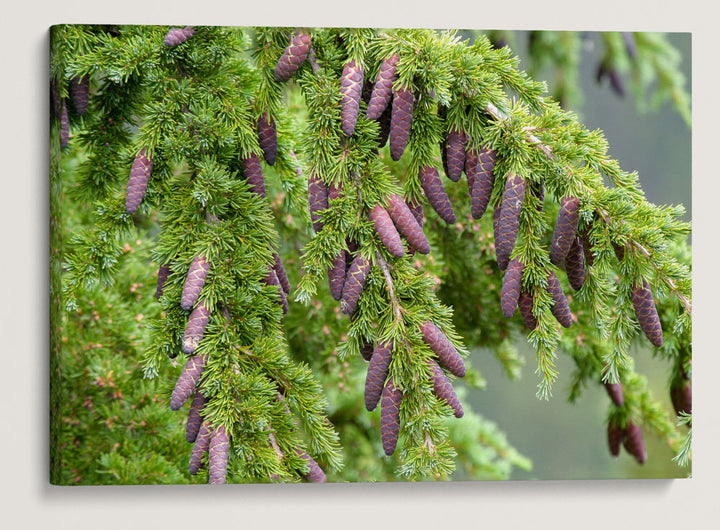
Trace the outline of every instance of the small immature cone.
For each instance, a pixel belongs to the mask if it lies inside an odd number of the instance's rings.
[[[449,340],[433,322],[428,321],[419,327],[424,340],[439,358],[441,364],[447,368],[452,374],[458,377],[464,377],[466,372],[465,366],[461,356]]]
[[[557,277],[553,271],[549,272],[547,290],[551,295],[554,301],[551,307],[551,312],[563,327],[568,328],[572,325],[572,317],[568,302]]]
[[[191,36],[195,33],[195,28],[188,26],[184,28],[171,28],[168,32],[163,42],[165,46],[171,47],[176,46],[184,42]]]
[[[202,464],[202,456],[208,451],[212,433],[209,425],[207,422],[203,422],[200,427],[196,437],[194,443],[191,453],[189,464],[189,471],[191,475],[195,475],[199,470]]]
[[[372,342],[363,342],[360,346],[360,353],[365,361],[369,362],[373,354],[374,348]]]
[[[196,355],[188,360],[177,381],[172,393],[170,405],[171,410],[175,411],[181,408],[187,400],[196,390],[196,386],[205,367],[206,361],[204,357],[200,355]]]
[[[186,438],[189,443],[193,443],[196,439],[202,423],[202,419],[201,412],[207,401],[202,392],[196,391],[192,401],[186,425]]]
[[[341,127],[346,136],[350,137],[354,132],[358,116],[360,99],[362,94],[363,80],[364,73],[362,67],[356,63],[352,58],[344,67],[341,79]]]
[[[67,147],[69,140],[69,120],[67,108],[65,99],[62,101],[61,110],[60,120],[61,128],[60,132],[61,142],[61,149]]]
[[[200,255],[193,260],[190,266],[183,288],[181,298],[181,307],[185,310],[190,310],[195,304],[205,283],[208,272],[210,267],[209,263],[204,256]]]
[[[366,378],[364,398],[367,411],[374,411],[380,399],[385,385],[392,356],[393,346],[393,341],[387,342],[378,342],[375,347],[369,362]]]
[[[518,232],[521,208],[522,208],[526,187],[526,183],[524,179],[518,175],[512,173],[507,179],[503,196],[500,218],[498,222],[498,231],[495,243],[497,260],[499,266],[501,270],[505,270],[516,241]]]
[[[624,434],[622,428],[618,425],[612,422],[608,423],[607,437],[608,435],[608,444],[610,452],[613,457],[619,456],[621,446],[623,442]]]
[[[275,253],[273,255],[274,260],[273,267],[284,292],[288,295],[290,292],[290,285],[288,276],[286,271],[280,258],[279,254]]]
[[[465,167],[465,163],[467,138],[462,130],[452,130],[448,132],[445,151],[447,162],[447,176],[454,182],[458,182]]]
[[[83,115],[87,113],[89,94],[89,76],[85,76],[72,78],[69,84],[71,96],[73,101],[73,105],[78,114]]]
[[[521,263],[519,259],[515,257],[509,264],[505,273],[501,290],[501,306],[503,314],[505,318],[512,318],[519,301],[522,284],[522,278],[525,265]]]
[[[399,58],[397,53],[383,61],[370,97],[367,110],[367,119],[374,120],[379,119],[388,106],[392,97],[392,86],[396,79],[396,69]]]
[[[621,384],[617,383],[605,383],[604,385],[606,389],[608,394],[615,406],[620,407],[623,405],[624,401],[623,388]]]
[[[280,302],[283,309],[283,314],[287,313],[289,309],[287,297],[283,289],[281,284],[275,271],[271,266],[268,271],[268,273],[264,279],[266,284],[272,286],[276,286],[278,289],[278,293],[280,297]]]
[[[335,300],[341,300],[343,295],[343,290],[347,271],[346,268],[346,254],[342,250],[334,260],[328,272],[328,279],[331,292],[332,295]]]
[[[170,273],[170,264],[166,264],[159,267],[158,271],[158,275],[155,298],[158,299],[162,296],[164,285]]]
[[[484,214],[487,208],[493,189],[495,178],[493,173],[496,161],[496,155],[493,150],[482,148],[479,155],[476,177],[471,189],[471,214],[474,219],[480,219]]]
[[[266,191],[260,158],[253,153],[243,160],[243,173],[245,177],[250,185],[253,192],[263,197],[266,197]]]
[[[394,161],[400,160],[408,143],[413,113],[414,97],[411,88],[404,87],[394,91],[392,107],[392,111],[390,133],[390,150],[391,156]]]
[[[673,406],[676,413],[678,415],[682,412],[688,414],[692,414],[692,387],[690,381],[683,379],[677,379],[673,381],[670,390],[670,395]]]
[[[395,257],[402,257],[404,254],[404,248],[399,234],[387,210],[377,203],[369,215],[374,224],[375,230],[378,234],[381,241],[388,251]]]
[[[432,166],[424,166],[420,171],[419,175],[423,189],[432,207],[447,224],[452,224],[457,220],[448,196],[444,188],[437,169]]]
[[[318,233],[324,227],[318,212],[328,208],[328,191],[327,187],[320,177],[313,172],[311,172],[308,179],[308,201],[311,218],[315,232]]]
[[[562,267],[572,244],[575,239],[579,221],[579,198],[575,197],[563,197],[560,202],[560,207],[551,242],[550,257],[551,262],[557,266]]]
[[[381,407],[381,435],[384,451],[387,456],[392,455],[396,448],[398,439],[400,422],[400,407],[403,395],[401,390],[396,387],[391,376],[388,380],[382,394]]]
[[[464,413],[463,408],[451,383],[439,365],[435,361],[431,360],[429,362],[432,373],[432,380],[436,396],[441,399],[446,401],[450,407],[454,410],[455,417],[460,418],[462,417]]]
[[[324,483],[328,480],[324,472],[313,458],[309,456],[306,452],[298,449],[296,449],[297,454],[302,458],[307,461],[309,469],[308,473],[302,476],[308,480],[312,482],[319,483]]]
[[[592,252],[592,244],[586,231],[585,231],[580,234],[584,256],[584,260],[588,267],[592,266],[594,262],[594,256]]]
[[[354,312],[365,285],[369,273],[371,268],[371,263],[359,253],[354,259],[347,274],[343,288],[341,300],[341,309],[344,314],[350,315]]]
[[[275,70],[275,75],[278,81],[283,82],[288,81],[296,72],[307,58],[310,50],[311,38],[309,34],[303,33],[298,33],[292,40],[290,44],[285,50],[283,54],[278,61]]]
[[[521,291],[518,302],[518,308],[521,316],[525,324],[531,331],[535,329],[537,325],[537,320],[533,313],[533,301],[532,294],[527,291]]]
[[[580,289],[584,283],[585,276],[584,257],[584,252],[581,237],[576,235],[565,259],[565,267],[568,279],[571,286],[576,291]]]
[[[663,343],[663,334],[659,318],[651,290],[647,281],[643,279],[642,286],[635,284],[632,293],[632,299],[638,321],[642,330],[653,345],[657,347],[661,347]]]
[[[388,202],[387,211],[392,219],[399,232],[406,238],[411,246],[422,254],[428,254],[430,250],[429,243],[417,219],[401,196],[394,194],[389,197]]]
[[[623,446],[628,453],[635,457],[638,463],[643,464],[646,460],[646,452],[642,432],[639,426],[631,422],[629,422],[624,430]]]
[[[276,161],[278,150],[277,132],[274,120],[266,111],[259,118],[257,124],[257,133],[260,146],[263,152],[264,158],[267,163],[272,166]]]
[[[202,339],[210,317],[210,311],[202,300],[195,308],[190,315],[188,322],[186,326],[182,341],[182,351],[187,354],[192,354],[197,348]]]
[[[220,425],[212,432],[209,445],[209,484],[226,484],[227,467],[229,451],[229,437],[224,426]]]
[[[147,157],[145,148],[142,148],[136,156],[131,169],[127,187],[126,200],[126,212],[129,214],[134,214],[143,199],[149,180],[151,173],[153,164],[151,159]]]

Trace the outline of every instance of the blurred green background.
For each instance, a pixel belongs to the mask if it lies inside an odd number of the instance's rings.
[[[605,420],[609,399],[601,386],[587,387],[578,402],[571,404],[566,401],[572,366],[568,358],[560,355],[557,364],[560,375],[550,401],[541,401],[536,398],[535,358],[524,337],[518,337],[516,343],[521,348],[526,361],[520,381],[510,382],[493,358],[483,349],[473,351],[472,364],[481,370],[488,383],[484,391],[471,390],[467,398],[473,408],[497,423],[506,433],[511,444],[533,461],[533,471],[514,470],[512,479],[597,479],[686,477],[689,471],[672,461],[673,453],[669,447],[650,433],[644,432],[648,458],[644,465],[640,465],[623,450],[618,458],[612,458],[607,447]],[[691,131],[669,102],[658,111],[639,114],[632,94],[618,97],[607,85],[601,86],[596,83],[596,68],[600,59],[598,42],[590,34],[584,45],[581,64],[582,105],[575,110],[587,128],[603,130],[610,145],[609,152],[625,170],[637,171],[648,200],[657,204],[683,204],[686,209],[685,220],[691,220]],[[666,381],[670,367],[653,358],[650,348],[638,348],[633,351],[637,371],[647,375],[653,395],[672,413]],[[682,68],[691,92],[691,34],[670,34],[670,41],[682,54]],[[521,60],[521,68],[527,68],[521,58],[526,57],[527,35],[517,31],[514,50]]]

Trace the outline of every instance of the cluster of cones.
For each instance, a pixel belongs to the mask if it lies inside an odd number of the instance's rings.
[[[61,148],[68,147],[70,127],[68,110],[66,99],[60,97],[60,91],[55,78],[51,78],[51,90],[50,90],[52,110],[55,118],[60,120],[60,126]],[[87,113],[89,98],[89,76],[76,76],[69,81],[69,91],[73,106],[78,115],[83,116]]]

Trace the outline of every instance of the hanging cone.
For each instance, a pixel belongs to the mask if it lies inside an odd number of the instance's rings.
[[[207,401],[203,394],[199,390],[196,391],[192,401],[186,425],[186,438],[189,443],[193,443],[196,439],[202,422],[202,417],[201,413]]]
[[[195,304],[205,283],[210,265],[204,256],[200,255],[193,260],[190,266],[183,288],[181,298],[181,307],[185,310],[190,310]]]
[[[424,224],[424,212],[422,202],[418,199],[409,199],[407,205],[418,224],[422,228]]]
[[[624,434],[622,428],[618,425],[612,422],[609,422],[607,431],[608,443],[611,455],[615,457],[619,456],[621,446],[623,442]]]
[[[332,295],[335,300],[341,300],[347,271],[346,266],[346,254],[342,250],[334,260],[328,272],[328,279],[331,292]]]
[[[448,224],[453,224],[456,220],[455,214],[447,194],[443,186],[437,168],[430,166],[424,166],[420,171],[419,176],[427,198],[433,208],[444,221]]]
[[[313,227],[316,233],[321,232],[323,225],[318,212],[328,208],[328,190],[322,179],[313,172],[311,172],[308,179],[308,201]]]
[[[229,437],[224,426],[220,425],[212,432],[209,444],[209,484],[226,484],[227,467],[229,451]]]
[[[573,242],[575,239],[579,221],[579,198],[575,197],[563,197],[560,202],[560,207],[551,242],[550,257],[551,262],[559,267],[563,267],[567,255]]]
[[[341,309],[344,314],[350,315],[354,312],[365,285],[372,264],[359,253],[353,261],[346,277],[341,299]]]
[[[635,285],[632,292],[632,299],[638,321],[642,330],[653,345],[657,347],[661,347],[663,343],[663,333],[659,318],[651,290],[647,281],[643,279],[642,286]]]
[[[568,279],[571,286],[576,291],[580,289],[584,283],[585,276],[584,257],[584,252],[581,239],[579,236],[575,236],[575,237],[568,253],[565,259],[565,267]]]
[[[206,364],[205,358],[200,355],[196,355],[188,360],[177,381],[172,393],[170,405],[171,410],[175,411],[181,408],[190,396],[195,393],[197,384],[204,369]]]
[[[253,192],[263,197],[266,197],[266,192],[261,162],[259,157],[252,152],[247,158],[243,159],[242,163],[243,167],[243,173],[245,177],[250,185]]]
[[[273,253],[274,262],[273,267],[284,292],[289,295],[291,289],[288,276],[278,253]]]
[[[197,474],[202,464],[202,456],[208,451],[211,438],[211,432],[209,424],[204,421],[201,425],[195,440],[191,453],[189,464],[189,471],[191,475]]]
[[[369,362],[373,354],[374,348],[373,344],[370,342],[364,342],[360,344],[359,350],[364,360]]]
[[[619,407],[623,406],[624,401],[623,388],[621,384],[617,383],[605,383],[604,385],[606,389],[608,394],[615,406]]]
[[[304,478],[312,482],[319,483],[325,483],[327,480],[326,476],[324,472],[313,458],[309,456],[306,452],[298,449],[296,449],[296,453],[302,458],[307,461],[309,469],[308,473],[303,475]]]
[[[359,105],[362,92],[364,71],[361,66],[357,64],[352,58],[344,67],[341,79],[341,127],[346,136],[350,137],[354,133],[359,111]]]
[[[275,70],[275,76],[279,82],[283,82],[288,81],[296,72],[307,58],[310,51],[311,41],[310,35],[305,33],[298,33],[292,40],[290,44],[285,50],[283,54],[278,61]]]
[[[393,346],[393,341],[383,343],[378,342],[373,351],[370,359],[366,376],[365,391],[364,395],[366,408],[369,412],[375,410],[380,399],[385,385],[392,356]]]
[[[131,169],[127,187],[126,200],[126,212],[131,215],[135,213],[143,198],[148,184],[152,169],[153,164],[151,159],[147,157],[145,148],[142,148],[136,156]]]
[[[568,302],[557,277],[553,271],[549,272],[547,290],[551,295],[554,301],[551,307],[551,312],[563,327],[568,328],[572,325],[572,318]]]
[[[496,155],[494,151],[488,149],[482,148],[480,152],[476,175],[471,190],[471,214],[474,219],[480,219],[484,214],[487,208],[492,192],[495,178],[493,173],[496,159]]]
[[[390,148],[391,156],[394,161],[400,160],[409,140],[410,131],[413,113],[414,97],[412,91],[407,87],[402,88],[394,91],[392,110],[390,133]]]
[[[464,413],[463,408],[451,383],[439,365],[434,360],[428,360],[429,364],[432,371],[431,375],[435,394],[439,399],[446,401],[449,406],[454,410],[455,417],[460,418],[462,417]]]
[[[468,147],[465,152],[464,169],[467,178],[468,186],[468,196],[472,197],[473,189],[474,188],[478,173],[480,169],[479,162],[479,156],[477,150],[473,147]]]
[[[274,120],[266,111],[259,118],[257,124],[257,133],[260,146],[262,150],[265,161],[272,166],[276,161],[278,150],[277,132]]]
[[[184,334],[182,341],[182,351],[187,354],[192,354],[197,348],[202,339],[210,317],[210,311],[202,300],[195,308],[190,315]]]
[[[192,26],[188,26],[184,28],[171,28],[165,37],[163,42],[165,46],[171,47],[176,46],[184,42],[191,36],[195,34],[195,30]]]
[[[520,216],[526,188],[526,182],[519,175],[511,174],[507,179],[503,196],[501,211],[497,226],[498,230],[495,245],[498,265],[502,271],[506,269],[517,238]]]
[[[446,173],[449,179],[455,182],[459,181],[465,165],[467,137],[462,130],[450,130],[447,135],[445,152],[447,163]]]
[[[89,76],[75,77],[71,79],[69,84],[71,96],[73,101],[73,105],[78,114],[85,115],[88,109],[89,91]]]
[[[415,216],[401,196],[394,194],[389,197],[388,202],[387,210],[399,232],[406,238],[411,246],[422,254],[428,254],[430,250],[429,242]]]
[[[674,380],[670,388],[670,396],[675,411],[678,416],[681,413],[692,414],[692,387],[690,381],[679,378]]]
[[[403,395],[401,390],[396,387],[391,376],[390,376],[383,391],[381,403],[381,435],[384,451],[387,456],[392,455],[396,448],[399,434],[400,416],[400,407]]]
[[[465,366],[461,356],[449,340],[434,323],[428,321],[419,327],[424,340],[438,357],[441,364],[447,368],[452,374],[458,377],[464,377],[466,372]]]
[[[392,86],[396,79],[396,69],[399,58],[398,54],[397,53],[383,61],[370,97],[367,110],[367,119],[374,120],[379,119],[389,105],[392,97]]]
[[[521,291],[518,302],[518,309],[525,324],[531,331],[535,329],[537,325],[537,320],[532,311],[533,309],[533,301],[532,294],[527,291]]]
[[[631,422],[629,422],[624,430],[623,444],[626,451],[633,456],[634,456],[638,463],[643,464],[646,460],[646,452],[642,432],[639,426]]]
[[[279,300],[283,310],[283,314],[287,314],[289,308],[286,294],[282,287],[282,286],[274,269],[270,266],[267,274],[264,279],[264,282],[268,285],[277,287],[280,300]]]
[[[399,234],[388,212],[380,204],[376,204],[369,215],[374,224],[375,229],[381,241],[391,255],[401,258],[404,254],[404,248]]]
[[[155,296],[157,300],[162,296],[164,285],[170,273],[170,264],[166,264],[159,267],[158,272],[158,276]]]
[[[508,319],[512,317],[518,304],[519,299],[522,286],[522,278],[525,265],[521,263],[519,259],[515,257],[509,264],[505,273],[501,290],[501,306],[504,317]]]

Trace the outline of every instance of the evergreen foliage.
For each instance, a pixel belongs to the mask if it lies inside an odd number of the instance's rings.
[[[483,388],[484,378],[468,361],[470,347],[487,347],[513,378],[522,362],[512,342],[522,334],[537,352],[538,398],[551,397],[558,353],[570,355],[576,367],[569,399],[576,400],[586,384],[620,385],[623,398],[610,401],[611,452],[616,455],[621,444],[643,463],[642,428],[672,443],[682,464],[689,462],[689,440],[649,392],[645,378],[634,371],[630,345],[649,339],[673,370],[667,387],[687,389],[691,380],[691,281],[687,223],[681,222],[682,207],[655,206],[646,200],[636,178],[609,157],[602,132],[586,130],[574,114],[543,94],[547,86],[522,72],[508,47],[497,48],[485,35],[466,42],[455,33],[416,29],[258,28],[67,25],[51,31],[52,127],[51,189],[84,209],[63,212],[52,202],[53,248],[72,235],[52,264],[64,266],[64,317],[60,319],[59,284],[53,283],[54,334],[62,333],[63,347],[53,338],[53,440],[78,454],[53,454],[52,479],[56,483],[230,482],[448,479],[456,469],[472,479],[508,478],[513,468],[531,467],[494,425],[464,403],[465,386]],[[669,70],[665,41],[638,33],[633,51],[638,85],[645,89],[652,73]],[[659,87],[684,109],[681,79],[667,74]],[[117,447],[101,443],[108,427],[122,425],[130,432]],[[101,456],[81,452],[82,435],[100,440]],[[691,413],[686,399],[677,409],[682,419]],[[62,107],[71,133],[65,144]],[[87,83],[89,96],[72,94]]]

